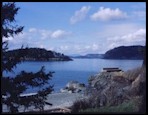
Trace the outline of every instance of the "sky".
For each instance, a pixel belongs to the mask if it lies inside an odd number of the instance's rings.
[[[52,50],[58,52],[63,53],[66,55],[72,55],[79,54],[83,55],[88,54],[100,54],[104,53],[108,50],[112,49],[119,46],[141,45],[145,45],[146,39],[146,2],[16,2],[16,6],[21,8],[15,18],[17,25],[24,26],[23,32],[13,37],[3,38],[3,41],[9,40],[9,49],[21,48],[22,44],[25,47],[33,47],[44,48],[48,50]]]

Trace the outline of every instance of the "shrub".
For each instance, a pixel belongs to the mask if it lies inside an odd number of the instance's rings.
[[[84,100],[79,100],[75,102],[74,103],[71,109],[72,111],[72,112],[76,113],[80,111],[78,110],[83,110],[89,108],[90,106],[87,100],[83,99]]]
[[[128,112],[132,113],[137,112],[139,111],[139,107],[140,103],[141,102],[140,97],[137,97],[129,101],[125,102],[124,102],[121,104],[117,106],[107,106],[95,108],[90,108],[83,110],[79,110],[80,113],[91,113],[89,112],[94,113],[130,113]]]
[[[141,72],[141,67],[137,67],[137,68],[130,70],[129,70],[124,73],[124,77],[131,81],[131,82],[135,80]]]
[[[90,108],[95,108],[100,106],[100,99],[99,94],[96,90],[96,92],[93,91],[91,95],[88,95],[90,96],[86,99],[80,100],[75,101],[71,109],[72,109],[72,112],[76,112],[74,113],[81,111],[79,110],[84,110]]]

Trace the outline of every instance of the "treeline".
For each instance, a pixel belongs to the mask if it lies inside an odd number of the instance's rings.
[[[142,46],[138,45],[136,46],[123,46],[117,47],[108,51],[105,53],[103,58],[106,59],[144,59],[145,53],[144,54],[145,50],[145,46]]]
[[[18,57],[25,61],[68,61],[72,60],[71,58],[63,54],[48,50],[50,51],[45,50],[47,49],[39,48],[26,48],[24,49],[19,49],[11,50],[6,52],[5,56],[10,58],[11,59],[15,57],[20,56]]]

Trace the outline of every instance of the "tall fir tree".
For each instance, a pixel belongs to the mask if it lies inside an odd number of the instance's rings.
[[[47,102],[47,95],[53,91],[53,85],[49,84],[49,80],[51,80],[53,72],[50,72],[46,73],[45,70],[44,65],[37,73],[21,71],[20,73],[14,77],[8,76],[4,76],[2,73],[1,82],[1,87],[2,101],[2,105],[6,105],[8,107],[8,111],[11,113],[17,113],[19,112],[19,108],[23,106],[24,108],[25,111],[27,109],[25,108],[32,107],[36,108],[43,111],[45,104],[52,105],[50,102]],[[13,58],[8,57],[6,54],[6,53],[8,50],[8,41],[4,40],[4,38],[13,37],[18,34],[22,32],[24,27],[16,25],[15,16],[17,15],[18,11],[21,8],[16,7],[16,4],[14,3],[2,3],[1,14],[1,35],[3,40],[2,43],[2,68],[1,68],[3,73],[4,71],[9,72],[13,72],[13,69],[17,66],[15,65],[23,61],[22,57],[26,57],[24,56],[27,55],[27,48],[23,49],[22,47],[21,49],[23,53],[14,54]],[[25,96],[20,95],[22,94],[30,87],[34,88],[38,87],[42,90],[38,90],[36,94],[35,92],[35,95]],[[46,85],[47,87],[44,86]],[[47,85],[48,83],[48,87]]]

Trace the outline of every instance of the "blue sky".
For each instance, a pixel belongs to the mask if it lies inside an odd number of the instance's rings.
[[[21,8],[16,16],[16,20],[17,24],[25,27],[22,33],[16,36],[2,39],[5,40],[9,40],[9,48],[12,49],[20,48],[22,45],[31,47],[35,47],[44,48],[48,50],[52,50],[63,53],[67,55],[80,54],[84,55],[90,53],[104,53],[108,50],[122,45],[126,46],[133,45],[145,45],[146,39],[146,2],[16,2],[16,5]]]

